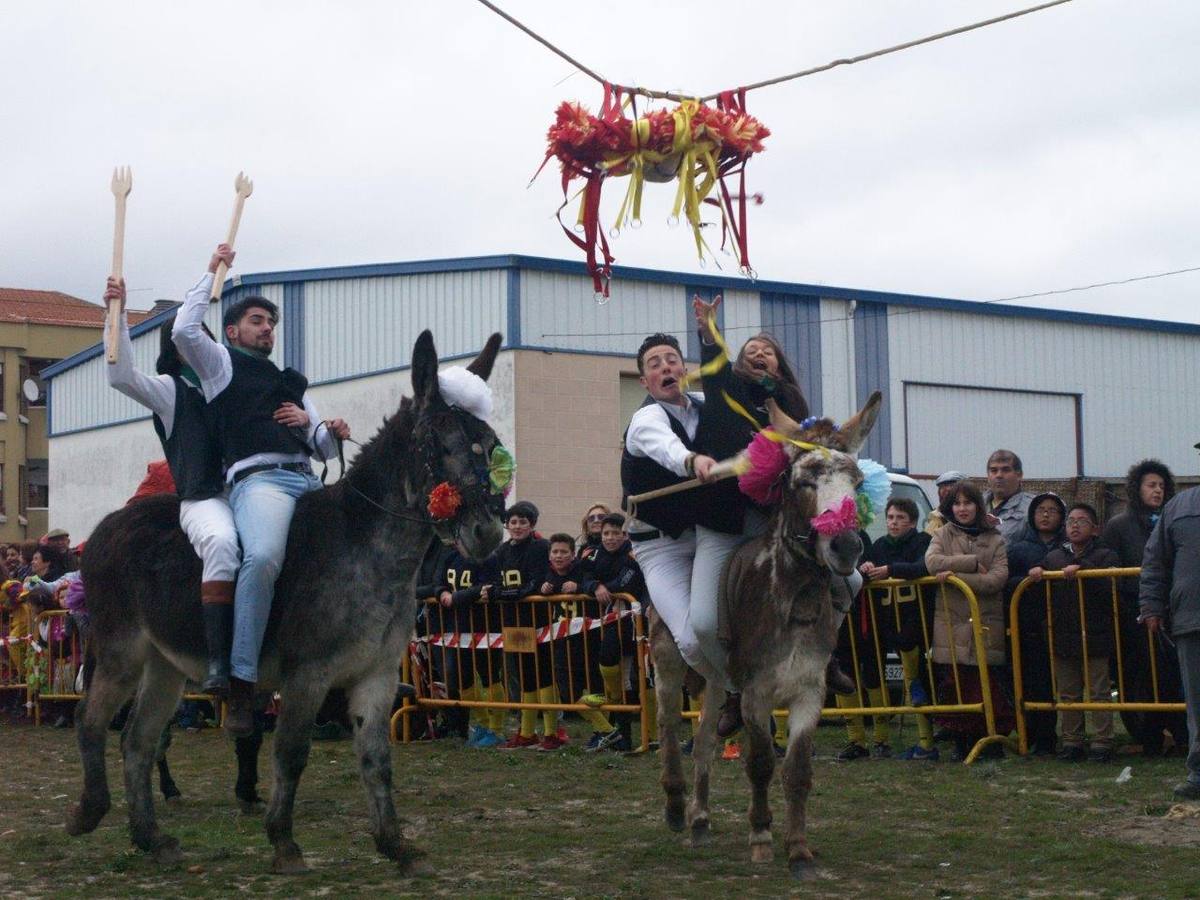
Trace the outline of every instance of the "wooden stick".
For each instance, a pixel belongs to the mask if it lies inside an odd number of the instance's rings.
[[[113,251],[111,276],[119,282],[123,275],[123,257],[126,211],[126,199],[132,188],[132,173],[128,166],[115,168],[112,176],[111,187],[115,202]],[[109,303],[105,316],[104,331],[105,356],[108,364],[114,364],[118,361],[120,317],[124,310],[124,304]]]
[[[236,239],[245,200],[252,194],[253,183],[240,171],[235,179],[235,205],[229,229],[225,243],[232,248]],[[228,271],[227,265],[221,261],[215,274],[211,295],[211,302],[215,302],[220,299],[224,280]]]
[[[627,498],[627,502],[632,506],[642,502],[660,498],[708,484],[712,484],[735,476],[739,473],[732,471],[727,471],[719,474],[708,482],[704,482],[697,478],[692,479],[636,495],[632,495]]]

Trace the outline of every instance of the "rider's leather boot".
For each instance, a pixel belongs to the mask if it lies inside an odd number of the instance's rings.
[[[233,601],[234,591],[234,581],[208,581],[201,584],[201,592],[204,630],[207,648],[207,673],[202,685],[202,692],[224,698],[228,694],[230,674],[230,654],[234,609]]]
[[[840,670],[837,660],[836,655],[831,655],[827,665],[826,674],[826,681],[827,687],[837,694],[853,694],[857,688],[856,682]]]
[[[729,693],[721,712],[717,727],[717,734],[719,738],[725,739],[737,732],[743,726],[743,718],[741,706],[741,693]]]
[[[224,727],[231,737],[237,738],[249,736],[254,732],[254,706],[255,684],[232,676],[229,681],[229,692],[226,712],[224,720]]]

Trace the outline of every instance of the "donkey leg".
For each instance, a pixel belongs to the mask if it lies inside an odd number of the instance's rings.
[[[140,659],[135,663],[115,655],[97,658],[88,688],[76,711],[76,728],[84,778],[84,786],[79,801],[68,809],[65,826],[68,835],[80,835],[93,831],[111,807],[105,762],[105,751],[109,724],[119,708],[134,691],[140,669]]]
[[[242,815],[255,815],[260,813],[264,804],[257,791],[258,779],[258,757],[263,740],[262,720],[256,718],[254,731],[249,735],[235,738],[235,750],[238,772],[235,788],[235,795]]]
[[[274,848],[272,870],[277,874],[296,874],[308,871],[301,849],[293,839],[293,821],[295,794],[299,780],[306,766],[311,746],[311,727],[328,690],[328,683],[314,676],[309,678],[293,677],[282,686],[280,714],[276,722],[274,751],[275,773],[272,793],[265,819],[267,836]]]
[[[402,873],[408,873],[416,861],[425,855],[404,838],[400,830],[392,794],[392,756],[388,735],[389,711],[396,693],[398,673],[392,665],[375,673],[352,688],[349,699],[354,729],[355,750],[359,760],[361,777],[366,791],[371,831],[377,850],[384,856],[397,862]]]
[[[752,793],[749,811],[751,860],[756,863],[770,862],[773,857],[771,826],[772,815],[769,803],[769,788],[774,774],[776,759],[769,725],[772,706],[767,699],[757,692],[747,691],[742,694],[742,706],[745,731],[748,747],[745,764],[747,775],[751,783]]]
[[[709,836],[710,819],[709,812],[709,793],[711,769],[718,743],[717,726],[720,715],[720,704],[717,699],[721,691],[710,683],[706,689],[698,730],[695,736],[693,748],[694,776],[693,793],[688,816],[693,846],[705,843]]]
[[[661,784],[666,795],[665,821],[672,831],[681,832],[685,826],[685,807],[686,785],[683,776],[681,750],[678,732],[682,711],[682,691],[686,667],[672,637],[664,628],[653,635],[651,647],[655,666],[655,687],[657,702],[658,729],[662,762]]]
[[[160,831],[155,818],[151,773],[157,758],[160,736],[178,705],[184,686],[185,677],[156,651],[152,651],[144,668],[137,696],[122,735],[122,747],[131,839],[139,849],[151,853],[158,863],[177,864],[182,858],[177,839]]]
[[[783,783],[787,808],[787,829],[785,843],[790,871],[795,878],[803,879],[814,875],[813,855],[808,846],[806,832],[806,803],[812,784],[812,736],[820,711],[815,704],[798,704],[790,710],[790,732],[787,753],[783,767]]]

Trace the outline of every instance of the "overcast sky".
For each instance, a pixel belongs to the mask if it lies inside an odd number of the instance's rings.
[[[0,15],[4,208],[0,218],[0,286],[53,289],[98,301],[110,263],[113,206],[107,180],[115,163],[133,166],[125,268],[134,307],[182,295],[228,227],[234,175],[243,168],[256,182],[238,238],[238,271],[247,272],[515,252],[579,260],[553,218],[562,193],[551,167],[529,188],[556,105],[566,98],[599,107],[600,87],[473,0],[363,2],[39,3],[6,3]],[[749,190],[763,192],[766,203],[751,210],[750,255],[762,278],[981,300],[1199,266],[1200,4],[1162,1],[1077,0],[1064,6],[926,46],[751,93],[748,107],[774,132],[749,168]],[[601,4],[500,0],[500,5],[593,68],[619,82],[707,93],[864,52],[1029,5],[1033,0],[718,3],[615,0]],[[1024,301],[1034,305],[1200,322],[1200,272],[1136,284]],[[623,234],[612,246],[619,264],[701,272],[689,233],[665,224],[675,187],[649,185],[642,229]],[[625,186],[620,180],[605,189],[606,218],[614,216]]]

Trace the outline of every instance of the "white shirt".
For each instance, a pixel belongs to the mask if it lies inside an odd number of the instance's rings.
[[[169,375],[146,375],[133,367],[133,351],[126,313],[122,312],[119,323],[118,344],[118,359],[114,364],[105,366],[110,386],[146,407],[162,421],[165,437],[169,437],[173,430],[175,406],[175,384]]]
[[[691,453],[672,429],[669,416],[675,418],[683,427],[690,440],[694,440],[700,419],[699,408],[685,392],[683,406],[659,401],[639,408],[632,417],[626,434],[625,445],[631,456],[649,458],[665,469],[680,477],[688,476],[685,463]],[[652,530],[652,526],[631,517],[628,529],[633,532]]]
[[[208,307],[214,275],[207,272],[188,292],[173,324],[172,337],[183,359],[198,375],[206,400],[211,403],[232,381],[233,367],[229,348],[216,342],[205,333],[201,327]],[[311,454],[322,460],[336,458],[338,445],[329,429],[320,427],[321,420],[307,393],[303,399],[303,407],[309,419],[306,442],[314,449]],[[258,453],[234,462],[226,471],[226,478],[231,484],[239,471],[255,466],[307,462],[307,455],[302,453]]]

